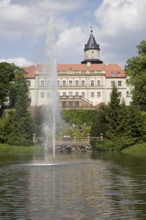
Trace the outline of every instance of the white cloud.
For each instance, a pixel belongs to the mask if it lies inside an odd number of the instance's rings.
[[[0,0],[0,8],[3,7],[5,7],[9,5],[11,1],[12,0]]]
[[[35,64],[33,62],[29,61],[22,57],[13,57],[15,58],[4,59],[0,59],[0,62],[4,62],[16,64],[14,65],[22,67],[25,66],[29,66]]]
[[[124,64],[128,59],[137,54],[136,46],[141,42],[141,40],[145,39],[146,33],[145,12],[146,4],[145,0],[107,0],[103,0],[101,5],[95,10],[95,16],[97,21],[99,25],[96,31],[98,37],[103,47],[101,47],[101,55],[103,55],[103,60],[106,62],[116,62],[124,66]]]
[[[85,41],[85,36],[81,28],[79,27],[74,27],[66,29],[60,33],[59,38],[57,42],[57,49],[60,53],[59,61],[62,61],[63,59],[67,61],[69,58],[71,61],[71,56],[72,58],[72,62],[73,62],[79,58],[79,62],[81,61],[79,57],[82,52],[83,54],[83,48]],[[83,56],[82,54],[82,58],[83,60]]]
[[[104,34],[111,35],[115,35],[119,33],[121,34],[125,31],[129,32],[131,31],[136,32],[144,29],[145,27],[145,15],[146,1],[144,0],[111,0],[103,0],[103,2],[101,6],[96,9],[95,14],[97,21],[101,24],[101,28],[104,32]]]
[[[7,6],[0,7],[0,35],[4,37],[5,38],[13,38],[22,36],[25,34],[26,37],[29,36],[39,33],[42,29],[42,25],[44,22],[44,18],[37,15],[33,9],[26,6],[16,5],[9,4],[5,5]]]
[[[56,26],[59,30],[64,27],[67,27],[68,23],[68,21],[63,17],[65,12],[72,10],[74,10],[82,6],[84,0],[80,0],[79,2],[75,2],[71,0],[61,0],[63,1],[57,0],[35,0],[35,5],[33,0],[27,1],[14,0],[13,2],[9,0],[0,0],[0,36],[4,38],[19,38],[24,35],[27,37],[37,35],[46,32],[47,23],[50,15],[53,13],[56,16],[57,20],[61,20],[61,24]]]
[[[90,25],[93,26],[93,33],[97,41],[100,45],[101,51],[100,59],[105,62],[110,62],[122,64],[129,58],[135,55],[137,51],[136,47],[140,42],[141,40],[145,39],[146,33],[145,14],[146,0],[104,0],[100,1],[96,0],[93,4],[90,0],[81,0],[77,1],[67,0],[27,0],[23,1],[17,0],[0,0],[0,33],[1,53],[1,57],[12,57],[12,53],[15,57],[23,56],[21,57],[31,56],[30,60],[40,59],[37,57],[41,51],[48,27],[48,22],[51,12],[55,17],[57,34],[57,45],[58,63],[80,63],[80,61],[84,59],[84,45],[87,41],[90,34],[89,29]]]
[[[57,11],[61,12],[64,11],[68,11],[76,9],[82,6],[85,2],[85,0],[75,1],[77,2],[70,0],[55,0],[51,1],[49,0],[45,0],[39,1],[41,0],[37,0],[35,1],[36,7],[42,8],[43,10],[45,9],[49,9],[51,11]]]

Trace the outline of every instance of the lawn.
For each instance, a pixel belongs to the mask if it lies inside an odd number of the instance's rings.
[[[43,148],[38,146],[17,146],[4,144],[0,144],[0,153],[39,153],[43,152]]]
[[[146,143],[140,143],[142,144],[137,144],[126,148],[123,150],[122,151],[122,152],[127,153],[133,153],[138,154],[136,153],[141,154],[142,154],[146,155]]]

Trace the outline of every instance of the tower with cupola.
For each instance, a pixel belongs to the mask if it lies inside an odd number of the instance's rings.
[[[89,38],[87,44],[85,44],[84,51],[84,60],[80,63],[85,64],[89,63],[92,64],[100,64],[104,62],[100,60],[100,49],[99,44],[97,44],[95,39],[93,35],[93,30],[91,27],[91,33]]]

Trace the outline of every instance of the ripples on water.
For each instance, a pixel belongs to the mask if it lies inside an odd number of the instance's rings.
[[[62,159],[64,162],[60,161],[53,165],[48,163],[39,165],[40,161],[32,161],[24,160],[20,162],[18,158],[14,160],[6,158],[0,165],[0,220],[84,220],[103,220],[101,219],[116,220],[123,219],[125,220],[146,219],[146,213],[145,209],[146,205],[146,175],[141,169],[143,168],[141,163],[136,166],[137,163],[133,161],[129,162],[129,158],[127,158],[127,163],[124,161],[110,157],[104,158],[97,158],[97,160],[90,159],[87,155],[81,158],[78,156],[77,158],[65,155]]]

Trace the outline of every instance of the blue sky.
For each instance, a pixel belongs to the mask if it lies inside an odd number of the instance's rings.
[[[117,63],[123,67],[125,66],[127,59],[137,55],[137,50],[136,46],[143,40],[146,40],[146,24],[145,20],[146,0],[66,0],[0,0],[0,61],[14,62],[17,65],[24,66],[28,66],[34,63],[40,63],[44,47],[48,29],[48,21],[51,14],[55,17],[56,31],[56,39],[57,63],[80,63],[84,58],[84,44],[86,44],[90,34],[90,26],[93,26],[93,33],[98,44],[100,44],[100,59],[104,61],[104,63]]]

